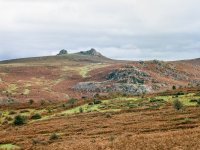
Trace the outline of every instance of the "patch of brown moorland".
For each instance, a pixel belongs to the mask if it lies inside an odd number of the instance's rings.
[[[20,127],[8,126],[0,127],[0,143],[13,143],[22,147],[22,149],[50,149],[54,150],[67,149],[73,149],[92,150],[96,149],[100,150],[109,149],[107,150],[116,149],[123,149],[127,150],[138,149],[144,150],[153,149],[157,150],[158,149],[199,149],[200,147],[199,141],[200,135],[200,114],[199,107],[187,107],[179,111],[174,110],[172,107],[167,105],[164,108],[152,110],[146,109],[141,109],[126,110],[119,112],[112,112],[109,116],[105,113],[94,112],[90,113],[84,113],[66,116],[60,116],[46,120],[29,123]],[[60,139],[54,140],[49,140],[49,138],[52,133],[56,133]]]

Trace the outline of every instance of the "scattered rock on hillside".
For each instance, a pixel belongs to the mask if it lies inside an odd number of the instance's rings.
[[[59,52],[60,53],[56,55],[64,55],[68,54],[68,51],[64,49],[63,49]]]

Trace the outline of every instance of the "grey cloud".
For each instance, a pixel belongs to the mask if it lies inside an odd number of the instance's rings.
[[[86,50],[92,47],[96,48],[101,52],[109,57],[119,59],[161,59],[168,60],[200,57],[200,30],[200,9],[198,8],[200,4],[200,0],[150,0],[117,0],[112,0],[108,1],[104,0],[97,0],[93,1],[89,0],[11,0],[0,0],[0,60],[5,59],[55,54],[56,52],[63,48],[67,49],[73,52],[80,50]]]

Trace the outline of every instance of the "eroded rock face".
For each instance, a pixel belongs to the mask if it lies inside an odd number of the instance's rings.
[[[56,55],[64,55],[68,54],[68,51],[64,49],[60,51],[59,54]]]
[[[143,84],[146,82],[144,81],[150,80],[150,75],[148,73],[141,71],[135,67],[124,67],[126,68],[122,68],[114,70],[108,74],[109,75],[105,78],[108,80],[111,80],[116,82],[119,83],[137,84]]]
[[[101,82],[81,82],[77,84],[73,87],[76,90],[82,91],[93,92],[101,92],[105,93],[112,92],[117,92],[133,94],[133,95],[142,94],[150,91],[151,89],[151,88],[145,85],[135,84],[119,83]]]
[[[117,69],[114,70],[109,73],[105,76],[105,80],[101,82],[95,82],[91,81],[85,82],[81,82],[77,84],[73,87],[75,90],[91,92],[104,92],[102,93],[117,92],[126,93],[135,95],[140,94],[146,93],[151,91],[151,87],[145,84],[146,81],[150,81],[151,80],[151,76],[148,73],[144,72],[133,66],[124,66],[124,67]]]

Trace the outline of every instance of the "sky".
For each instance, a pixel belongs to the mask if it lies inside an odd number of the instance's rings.
[[[72,53],[87,50],[94,48],[106,56],[115,59],[142,60],[158,59],[161,60],[172,60],[200,58],[200,0],[0,0],[0,60],[28,57],[51,55],[57,54],[61,49],[65,49]]]

